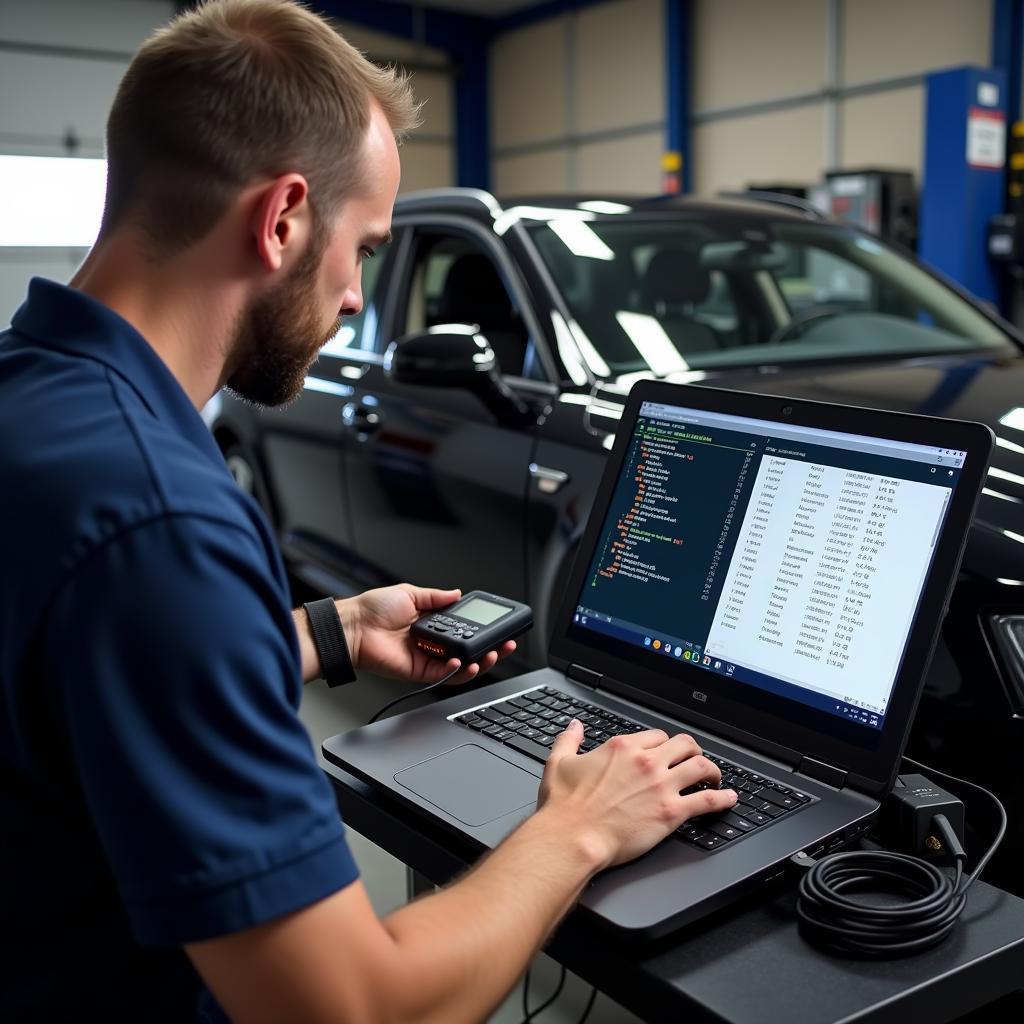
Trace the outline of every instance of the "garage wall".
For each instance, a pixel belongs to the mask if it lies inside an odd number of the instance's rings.
[[[423,124],[406,141],[402,150],[402,169],[401,192],[448,186],[455,184],[454,89],[450,64],[444,52],[405,39],[344,22],[336,22],[339,31],[353,44],[374,60],[406,66],[412,72],[414,93],[423,103]]]
[[[789,0],[768,4],[760,0],[695,0],[693,31],[694,127],[692,145],[695,192],[709,193],[754,182],[813,183],[828,169],[873,166],[912,170],[920,183],[923,155],[924,75],[936,69],[963,64],[990,65],[993,0]]]
[[[609,0],[501,34],[490,48],[491,81],[492,183],[498,195],[572,191],[610,191],[629,194],[649,194],[660,189],[665,110],[664,75],[663,0]]]
[[[69,156],[66,138],[71,137],[78,143],[70,152],[81,157],[103,157],[105,120],[116,89],[135,49],[150,32],[173,15],[174,5],[163,0],[95,0],[87,4],[70,0],[1,0],[0,5],[0,131],[0,153],[16,155]],[[0,325],[6,327],[10,316],[23,300],[28,281],[34,274],[67,281],[84,256],[85,249],[0,248]],[[72,47],[79,55],[59,51]]]
[[[17,155],[103,157],[106,117],[119,82],[136,48],[152,31],[172,17],[176,6],[168,0],[0,0],[0,154]],[[450,185],[454,182],[454,141],[452,76],[445,53],[398,38],[348,25],[338,26],[349,40],[375,59],[409,64],[417,97],[424,101],[423,125],[402,148],[402,191]],[[0,330],[23,300],[29,279],[37,274],[66,282],[85,256],[86,249],[0,248]]]
[[[759,182],[813,183],[827,170],[871,165],[912,170],[920,182],[923,154],[924,74],[946,66],[990,63],[993,0],[693,0],[691,85],[694,120],[690,157],[694,191],[706,194]],[[665,148],[665,53],[663,0],[608,0],[503,33],[491,45],[492,182],[498,194],[586,190],[652,193],[661,189],[660,157]]]

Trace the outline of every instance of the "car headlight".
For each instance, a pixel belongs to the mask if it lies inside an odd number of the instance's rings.
[[[993,636],[1003,664],[1016,711],[1024,710],[1024,614],[993,614],[989,620]]]

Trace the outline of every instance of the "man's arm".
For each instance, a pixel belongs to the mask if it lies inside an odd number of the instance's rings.
[[[539,811],[461,881],[378,921],[359,882],[301,911],[244,932],[188,945],[186,951],[227,1012],[242,1024],[289,1021],[318,1022],[480,1022],[499,1002],[595,872],[640,855],[692,816],[733,806],[735,793],[710,789],[682,797],[679,792],[704,780],[719,781],[718,770],[700,752],[693,738],[654,731],[616,738],[588,754],[577,755],[583,727],[575,723],[557,740],[545,771]]]
[[[418,651],[409,640],[409,629],[416,620],[429,611],[450,606],[462,596],[459,590],[441,590],[400,584],[372,590],[351,598],[335,601],[354,667],[382,675],[417,682],[432,683],[458,668],[451,680],[452,685],[466,682],[493,667],[494,663],[516,650],[515,641],[508,642],[498,651],[490,651],[476,663],[460,666],[457,659],[441,660]],[[302,608],[293,612],[299,644],[303,682],[319,678],[322,671],[317,651],[313,642],[307,615]]]

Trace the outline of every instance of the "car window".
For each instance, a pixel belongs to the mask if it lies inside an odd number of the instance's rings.
[[[772,221],[738,216],[620,216],[584,219],[576,211],[552,211],[552,221],[533,223],[527,228],[572,313],[582,353],[595,352],[600,361],[594,372],[599,375],[652,371],[660,375],[685,370],[864,356],[890,357],[1011,347],[1009,337],[969,302],[886,244],[846,226],[798,220]]]
[[[488,252],[472,238],[461,234],[424,230],[417,233],[409,282],[405,321],[405,334],[444,324],[475,324],[491,345],[502,373],[510,376],[544,378],[534,342],[499,268]]]
[[[321,350],[321,354],[332,355],[349,355],[375,351],[377,342],[378,307],[383,296],[377,296],[377,285],[384,267],[390,256],[392,242],[378,247],[372,258],[363,258],[361,266],[361,285],[363,300],[362,310],[358,314],[343,317],[339,330]]]

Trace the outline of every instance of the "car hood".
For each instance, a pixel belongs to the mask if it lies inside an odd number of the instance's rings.
[[[987,424],[996,434],[997,444],[964,561],[964,570],[972,575],[1024,588],[1024,356],[978,354],[968,357],[941,357],[882,363],[793,369],[782,369],[676,374],[663,379],[673,382],[690,383],[850,405],[978,421]],[[595,392],[590,414],[594,428],[614,427],[616,410],[637,378],[635,374],[602,384]]]

